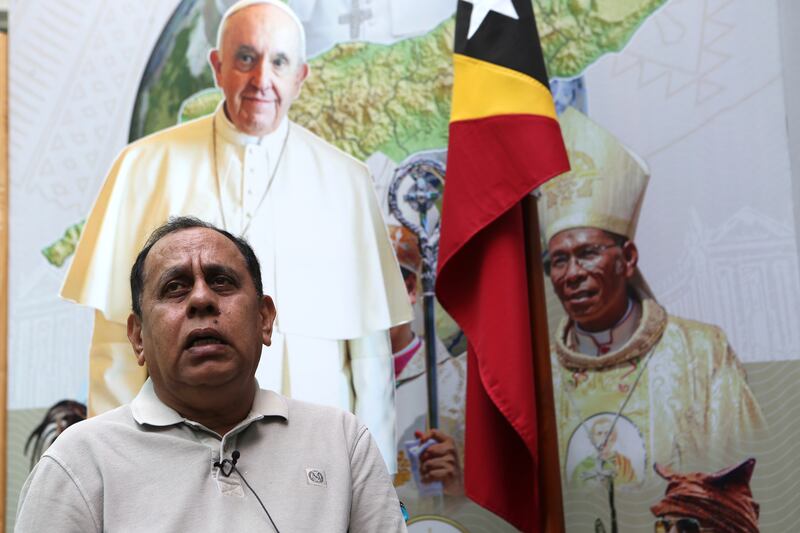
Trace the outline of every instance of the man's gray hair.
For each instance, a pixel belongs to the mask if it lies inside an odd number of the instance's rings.
[[[221,51],[224,28],[229,17],[235,13],[241,10],[254,5],[272,5],[284,11],[295,23],[298,29],[300,40],[300,63],[306,63],[306,39],[304,27],[298,16],[286,2],[279,0],[239,0],[227,9],[222,17],[218,27],[216,43],[216,48]]]

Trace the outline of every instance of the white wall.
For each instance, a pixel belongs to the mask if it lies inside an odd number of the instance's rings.
[[[800,248],[800,217],[796,215],[800,212],[800,89],[800,33],[800,3],[795,0],[778,0],[781,53],[786,111],[786,125],[788,136],[795,211],[795,234],[798,240],[798,248]]]

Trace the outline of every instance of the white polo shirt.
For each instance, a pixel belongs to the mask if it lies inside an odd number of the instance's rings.
[[[15,532],[59,531],[63,532],[274,531],[265,512],[236,472],[226,478],[213,463],[230,458],[234,449],[240,452],[237,468],[261,499],[281,533],[308,532],[390,532],[406,530],[397,497],[380,454],[368,431],[352,414],[336,409],[293,400],[268,390],[258,389],[248,417],[222,437],[200,424],[184,418],[159,400],[149,378],[133,401],[128,404],[68,428],[47,451],[31,473],[20,495]]]

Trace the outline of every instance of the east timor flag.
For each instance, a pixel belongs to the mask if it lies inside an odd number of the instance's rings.
[[[436,292],[440,302],[465,332],[468,342],[468,369],[465,458],[465,486],[468,497],[525,531],[539,530],[536,420],[525,242],[521,200],[540,184],[570,169],[552,100],[530,0],[458,1],[453,62],[454,70],[452,106]]]

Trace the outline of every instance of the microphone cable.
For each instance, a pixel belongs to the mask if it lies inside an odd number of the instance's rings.
[[[248,482],[243,474],[235,467],[241,454],[237,449],[232,452],[232,460],[225,459],[221,462],[218,461],[214,463],[214,466],[219,468],[223,476],[228,477],[234,472],[236,472],[258,501],[264,511],[276,533],[280,533],[280,532],[271,516],[260,497]],[[230,469],[226,472],[224,467],[226,463],[230,465]]]

